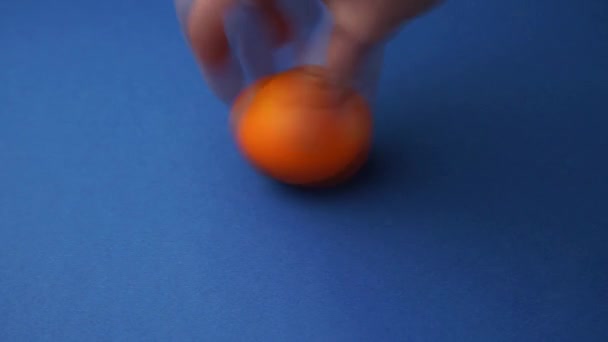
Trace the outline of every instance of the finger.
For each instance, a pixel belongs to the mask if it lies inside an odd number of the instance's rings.
[[[368,44],[357,39],[351,34],[344,30],[339,25],[334,25],[329,34],[327,49],[326,53],[327,55],[326,65],[334,82],[342,86],[351,86],[355,81],[356,74],[363,60],[363,57],[368,50]]]
[[[246,5],[238,8],[227,17],[227,26],[235,28],[237,32],[233,35],[231,42],[234,52],[237,56],[242,66],[249,81],[254,81],[264,76],[271,74],[275,69],[274,56],[273,57],[274,48],[277,43],[278,36],[267,20],[268,16],[264,8],[254,5]]]
[[[188,20],[187,29],[187,33],[194,52],[199,61],[203,63],[208,67],[215,68],[219,67],[226,63],[230,52],[228,40],[224,25],[224,19],[227,13],[238,4],[238,0],[194,0]]]
[[[382,5],[380,1],[375,2],[357,1],[323,0],[331,14],[334,22],[328,45],[328,66],[336,75],[341,82],[351,82],[361,65],[367,58],[367,54],[371,53],[373,49],[398,31],[407,22],[427,11],[437,4],[440,0],[418,0],[410,1],[406,0],[395,3],[394,7],[390,8]]]
[[[257,6],[261,11],[264,20],[263,24],[269,29],[272,35],[272,41],[276,46],[280,46],[288,42],[293,38],[294,28],[290,23],[286,16],[278,6],[276,0],[257,0]]]
[[[303,64],[311,62],[307,55],[315,51],[310,51],[319,45],[318,31],[323,22],[324,8],[320,1],[282,1],[281,8],[289,18],[291,39],[292,42],[290,59],[292,64]]]
[[[211,89],[225,102],[232,102],[245,85],[245,68],[256,70],[258,74],[264,74],[269,72],[272,49],[290,39],[291,32],[289,22],[278,9],[274,0],[195,0],[191,7],[186,29],[193,51],[201,67],[204,76]],[[251,23],[251,15],[243,15],[248,9],[254,8],[259,18],[256,23]],[[258,36],[252,36],[253,31],[261,32]]]
[[[226,60],[230,52],[229,42],[224,23],[227,15],[239,5],[239,0],[195,0],[192,6],[191,14],[189,19],[188,34],[198,58],[208,66],[213,67],[221,66]],[[291,29],[288,21],[282,14],[276,5],[275,0],[249,0],[243,4],[253,6],[259,9],[264,16],[264,24],[270,27],[273,34],[273,39],[277,44],[281,44],[289,40],[291,33]]]
[[[231,51],[225,24],[225,18],[237,4],[237,0],[193,0],[190,6],[184,28],[186,35],[206,83],[215,95],[225,103],[231,103],[243,87],[244,82],[243,71],[236,57]]]
[[[302,16],[297,24],[298,32],[294,48],[295,62],[298,65],[325,65],[327,60],[327,46],[330,29],[332,24],[331,20],[331,16],[324,6],[319,5],[317,6],[308,6],[306,16]],[[294,8],[292,11],[299,10],[302,14],[303,9]]]

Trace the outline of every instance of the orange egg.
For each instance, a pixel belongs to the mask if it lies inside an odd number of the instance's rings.
[[[370,109],[366,101],[359,93],[352,89],[343,90],[338,94],[336,87],[329,81],[323,68],[315,66],[304,66],[291,69],[259,80],[240,94],[233,106],[231,114],[231,123],[238,146],[247,159],[257,168],[268,175],[282,182],[294,185],[332,185],[345,181],[356,173],[367,159],[370,150],[372,137],[372,117]]]

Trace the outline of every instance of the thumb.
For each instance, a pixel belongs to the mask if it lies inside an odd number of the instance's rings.
[[[369,44],[362,41],[343,29],[339,26],[334,24],[329,34],[327,49],[326,65],[334,82],[342,86],[352,86],[355,81],[356,74],[360,67],[366,54],[369,49]]]
[[[359,2],[327,0],[323,0],[329,13],[331,23],[329,28],[326,49],[326,65],[335,81],[344,86],[353,86],[356,81],[355,79],[367,55],[381,38],[376,21],[377,6],[366,5]]]

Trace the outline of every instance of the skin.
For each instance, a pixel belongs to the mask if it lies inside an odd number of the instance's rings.
[[[441,0],[322,0],[332,15],[334,24],[330,32],[327,60],[327,68],[338,83],[348,83],[365,53],[376,44],[386,39],[400,29],[403,24],[434,7]],[[194,0],[191,16],[191,20],[195,20],[196,25],[191,26],[189,35],[194,47],[194,51],[206,70],[218,69],[227,63],[230,53],[223,22],[224,14],[243,0]],[[289,41],[293,33],[289,23],[277,8],[276,0],[245,0],[250,3],[260,7],[265,14],[267,23],[275,34],[274,40],[277,45]],[[312,1],[310,0],[290,0],[294,1]]]

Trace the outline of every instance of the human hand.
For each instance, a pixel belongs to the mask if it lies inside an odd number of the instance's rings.
[[[321,8],[319,0],[175,0],[188,39],[208,83],[217,95],[226,102],[231,102],[245,85],[246,70],[253,79],[277,70],[274,53],[285,44],[294,43],[296,58],[301,63],[309,62],[324,64],[337,83],[350,84],[363,74],[363,78],[370,78],[370,68],[378,67],[381,62],[369,54],[382,49],[380,45],[405,23],[433,7],[439,0],[321,0],[325,6]],[[322,21],[324,8],[328,11],[331,22],[322,30],[315,33],[315,29]]]
[[[335,74],[338,79],[348,82],[353,76],[357,68],[361,64],[364,57],[376,44],[383,41],[393,34],[406,22],[425,12],[436,4],[439,0],[323,0],[333,17],[333,26],[329,34],[329,42],[327,48],[327,67]]]

